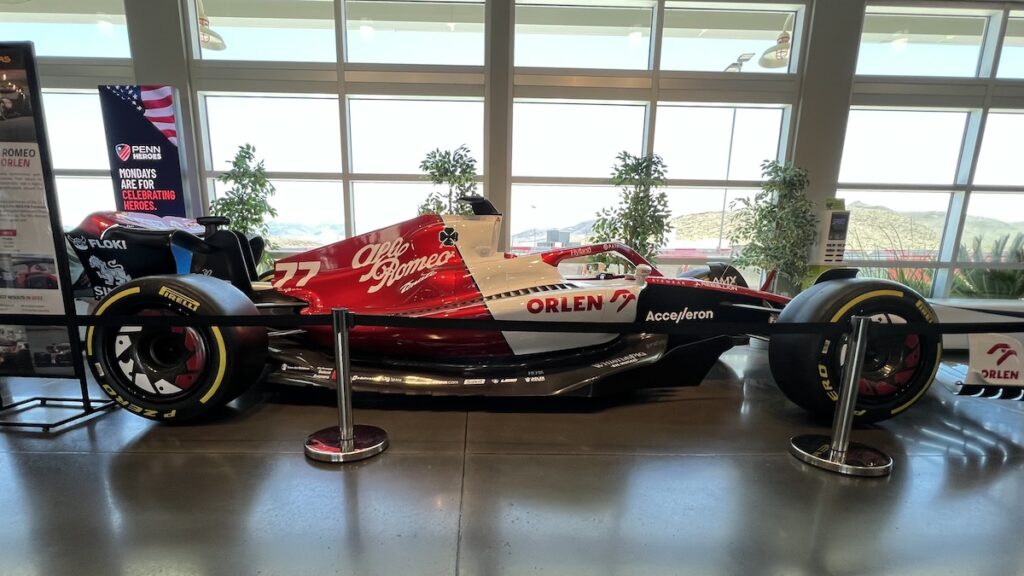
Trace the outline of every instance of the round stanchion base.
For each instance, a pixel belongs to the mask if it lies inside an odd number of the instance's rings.
[[[388,445],[387,433],[382,429],[374,426],[362,425],[355,425],[353,429],[354,435],[353,440],[343,443],[340,437],[340,429],[336,426],[323,429],[311,434],[305,442],[304,451],[306,456],[316,461],[333,463],[359,461],[377,455],[384,451]]]
[[[823,469],[845,475],[867,477],[874,477],[885,476],[891,473],[892,467],[892,459],[884,453],[867,445],[851,441],[842,460],[829,460],[832,438],[824,435],[802,435],[791,438],[790,453],[797,458],[806,463]]]

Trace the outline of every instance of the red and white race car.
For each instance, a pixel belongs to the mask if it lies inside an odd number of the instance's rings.
[[[723,334],[713,328],[722,322],[848,322],[851,316],[864,313],[883,323],[934,321],[935,316],[923,298],[905,286],[888,281],[857,279],[855,270],[833,270],[793,300],[746,287],[741,275],[729,265],[712,265],[685,278],[666,278],[631,248],[615,243],[561,249],[518,257],[498,251],[500,215],[486,199],[473,198],[474,216],[425,215],[277,261],[272,279],[261,283],[255,273],[263,242],[225,229],[225,218],[169,219],[130,213],[97,213],[68,235],[98,299],[95,315],[251,316],[324,314],[339,306],[360,314],[434,318],[703,325],[710,328],[705,336],[440,330],[356,326],[350,336],[353,387],[357,390],[415,394],[511,396],[590,395],[609,390],[698,384],[723,351],[755,334]],[[127,410],[155,420],[188,420],[230,401],[262,377],[280,383],[334,387],[333,333],[329,325],[278,331],[260,327],[160,327],[139,323],[91,328],[85,342],[89,364],[104,390]],[[857,415],[863,421],[882,420],[910,407],[932,382],[941,354],[940,340],[926,334],[872,339],[865,363]],[[819,334],[774,335],[770,341],[770,362],[775,381],[790,399],[816,415],[833,413],[846,338]],[[623,257],[632,272],[571,275],[569,263],[614,254]]]

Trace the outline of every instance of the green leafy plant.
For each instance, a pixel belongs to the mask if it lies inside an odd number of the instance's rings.
[[[425,172],[432,183],[439,185],[447,185],[447,192],[435,189],[419,207],[419,214],[435,213],[440,214],[472,214],[472,207],[457,200],[462,196],[477,195],[476,170],[476,160],[472,157],[469,149],[464,144],[453,150],[435,149],[427,154],[420,164],[420,168]]]
[[[655,154],[636,157],[623,150],[617,157],[617,163],[613,165],[612,183],[621,187],[619,206],[601,210],[593,227],[592,240],[596,242],[620,241],[634,249],[645,258],[654,262],[658,252],[665,244],[670,227],[670,213],[666,192],[655,190],[666,185],[666,166],[662,158]]]
[[[217,178],[217,180],[230,186],[225,194],[210,203],[209,214],[228,217],[231,229],[241,232],[247,236],[259,235],[264,237],[268,247],[273,247],[267,237],[269,233],[266,220],[277,216],[277,212],[269,202],[275,191],[273,184],[268,180],[262,160],[255,161],[255,148],[250,143],[240,146],[233,160],[231,169]],[[269,257],[265,251],[260,264],[266,265],[270,263]]]
[[[734,227],[729,238],[734,245],[742,245],[742,250],[732,262],[736,267],[755,267],[767,272],[776,271],[798,287],[808,271],[810,249],[816,238],[817,217],[814,212],[813,205],[806,195],[809,182],[806,170],[787,163],[783,164],[776,161],[766,161],[762,164],[763,188],[752,199],[741,198],[734,201],[731,206],[736,209]]]
[[[210,214],[228,217],[231,222],[231,228],[247,235],[268,235],[266,217],[277,217],[277,211],[270,205],[269,198],[275,194],[275,187],[268,181],[262,160],[255,162],[255,149],[250,143],[240,146],[233,160],[231,169],[218,177],[218,181],[230,185],[228,192],[210,203]]]
[[[966,268],[958,271],[953,277],[952,296],[973,298],[1024,298],[1024,269],[1000,269]],[[989,251],[984,251],[984,239],[981,235],[974,238],[970,247],[960,244],[959,260],[963,262],[1024,263],[1024,233],[1017,233],[1011,241],[1009,233],[993,240]]]

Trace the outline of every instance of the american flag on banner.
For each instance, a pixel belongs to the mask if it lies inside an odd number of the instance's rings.
[[[173,101],[173,88],[169,86],[148,86],[116,85],[104,87],[118,97],[131,104],[140,112],[177,147],[177,139]]]

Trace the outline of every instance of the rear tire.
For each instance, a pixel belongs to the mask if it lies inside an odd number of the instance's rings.
[[[199,417],[229,402],[250,387],[259,377],[264,366],[267,352],[267,330],[262,327],[158,327],[141,320],[138,324],[130,325],[90,327],[86,335],[86,353],[89,365],[104,391],[121,406],[143,417],[161,421],[185,421]],[[227,281],[200,275],[154,276],[128,282],[107,295],[96,308],[93,315],[182,316],[251,316],[259,313],[252,301]]]
[[[941,338],[934,335],[900,335],[868,339],[854,420],[861,423],[875,422],[889,418],[905,410],[918,401],[933,381],[941,356]],[[903,285],[895,282],[854,278],[829,281],[815,285],[801,293],[788,304],[778,318],[778,322],[828,322],[848,325],[854,315],[870,315],[874,321],[893,323],[936,322],[935,313],[920,295]],[[821,419],[831,419],[837,403],[848,335],[778,334],[771,337],[769,351],[771,371],[779,387],[790,400]]]

